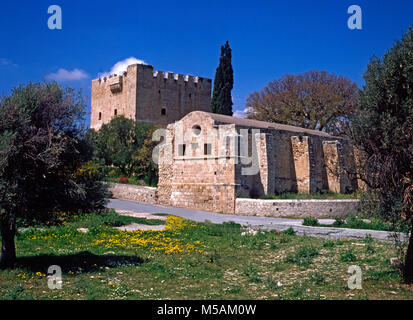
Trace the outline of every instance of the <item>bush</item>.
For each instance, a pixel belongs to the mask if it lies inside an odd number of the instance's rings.
[[[282,234],[286,235],[293,236],[296,234],[293,228],[292,227],[288,227],[288,228],[282,231]]]
[[[317,218],[311,217],[305,217],[303,223],[304,226],[318,226],[320,225]]]
[[[118,177],[120,175],[120,171],[118,170],[112,169],[109,171],[106,172],[108,173],[105,173],[106,176],[114,178],[114,177]]]
[[[340,256],[340,260],[343,262],[355,262],[357,259],[352,249],[349,249]]]
[[[129,178],[127,177],[121,177],[118,179],[118,183],[128,184],[127,183],[129,182]]]
[[[107,202],[107,198],[111,198],[111,194],[108,190],[108,186],[102,182],[103,178],[103,174],[100,166],[91,161],[88,161],[81,166],[74,174],[74,180],[78,186],[78,187],[83,189],[83,193],[80,193],[78,197],[70,199],[69,203],[66,204],[65,211],[82,212],[86,212],[99,211],[105,208]]]
[[[335,222],[333,224],[334,227],[338,227],[343,225],[347,222],[346,221],[344,218],[340,217],[336,217],[335,220]]]
[[[287,255],[285,262],[289,263],[293,263],[298,265],[301,266],[307,266],[311,264],[313,260],[319,253],[318,249],[315,248],[311,246],[304,246],[299,249],[294,253]]]

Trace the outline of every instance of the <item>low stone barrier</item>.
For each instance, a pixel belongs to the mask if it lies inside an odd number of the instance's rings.
[[[359,200],[355,199],[343,200],[274,200],[252,199],[236,198],[235,214],[239,215],[252,216],[277,217],[290,217],[302,218],[306,217],[325,218],[345,217],[350,213],[357,214],[359,207]]]
[[[132,200],[154,204],[158,203],[157,202],[156,192],[157,188],[151,187],[134,185],[126,184],[112,183],[108,183],[109,186],[109,190],[114,198],[118,198]]]

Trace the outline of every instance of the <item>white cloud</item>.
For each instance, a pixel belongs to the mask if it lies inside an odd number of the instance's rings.
[[[241,118],[245,118],[247,117],[246,113],[248,110],[248,108],[243,109],[245,110],[237,110],[233,113],[233,117]]]
[[[80,69],[74,69],[71,71],[66,70],[66,69],[61,68],[55,73],[51,73],[46,75],[45,77],[47,80],[64,81],[76,81],[86,79],[90,76],[86,73],[86,72]]]
[[[10,66],[17,67],[18,65],[14,63],[10,60],[5,58],[0,58],[0,65]]]
[[[118,62],[113,66],[109,72],[106,72],[99,74],[99,77],[106,77],[113,74],[122,75],[122,73],[126,71],[128,66],[134,64],[142,64],[146,65],[147,64],[145,61],[138,59],[134,57],[130,57]]]

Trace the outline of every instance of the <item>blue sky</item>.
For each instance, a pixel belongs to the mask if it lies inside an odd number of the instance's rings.
[[[233,92],[234,110],[243,110],[249,94],[264,87],[268,82],[287,74],[295,74],[314,69],[321,69],[345,76],[363,86],[362,75],[372,54],[382,56],[413,22],[413,0],[395,0],[391,1],[371,0],[334,1],[322,0],[306,1],[300,0],[278,1],[226,1],[204,0],[180,1],[70,0],[36,0],[18,1],[3,0],[0,13],[0,94],[8,94],[17,84],[55,78],[60,84],[83,89],[90,105],[91,80],[101,73],[107,72],[118,62],[133,56],[153,66],[158,70],[213,78],[218,62],[221,45],[228,39],[233,50],[234,88]],[[63,30],[51,30],[47,28],[48,7],[54,4],[62,7]],[[347,27],[348,7],[355,4],[362,8],[362,30],[351,30]]]

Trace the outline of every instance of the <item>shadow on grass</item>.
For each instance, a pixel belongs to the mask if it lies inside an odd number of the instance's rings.
[[[94,272],[101,271],[102,268],[108,267],[110,268],[124,266],[139,265],[146,262],[143,258],[135,256],[119,255],[96,255],[88,251],[84,251],[75,254],[63,255],[41,255],[25,257],[19,257],[16,262],[15,267],[20,268],[27,269],[33,272],[41,272],[46,274],[49,267],[53,265],[57,265],[61,268],[63,273],[82,271],[80,272]]]

